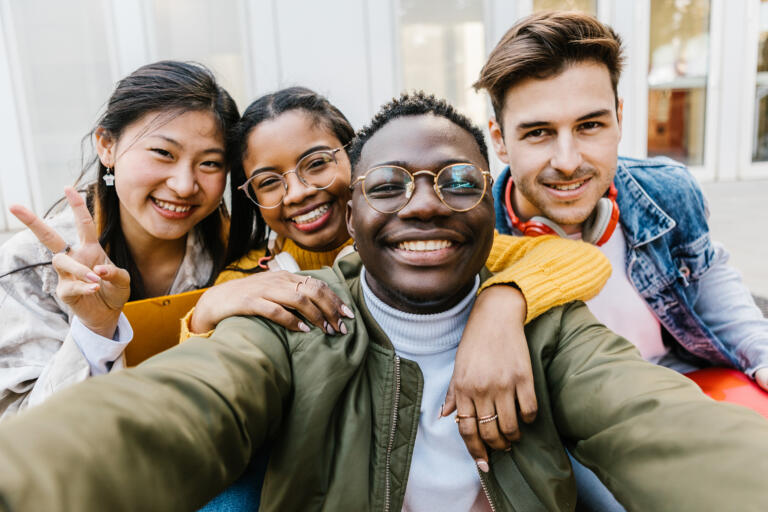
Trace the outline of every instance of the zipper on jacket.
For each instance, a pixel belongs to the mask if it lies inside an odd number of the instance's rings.
[[[486,474],[482,472],[478,467],[477,470],[480,477],[480,482],[486,497],[487,498],[492,512],[496,512],[496,507],[489,490],[488,485],[486,478]]]
[[[400,385],[400,359],[398,355],[394,356],[394,384],[395,390],[393,401],[393,407],[391,423],[386,455],[385,472],[385,504],[384,511],[389,512],[391,505],[391,478],[390,474],[391,460],[391,453],[393,446],[396,432],[399,403]]]

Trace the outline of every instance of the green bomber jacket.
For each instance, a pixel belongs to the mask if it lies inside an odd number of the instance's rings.
[[[95,378],[60,392],[45,403],[0,424],[0,510],[194,510],[235,480],[258,449],[268,444],[271,453],[263,486],[261,510],[398,511],[402,506],[419,418],[423,378],[416,363],[399,358],[365,307],[359,280],[361,261],[353,254],[332,268],[309,273],[327,282],[346,304],[354,305],[356,319],[346,321],[348,335],[328,336],[318,329],[305,333],[292,332],[260,318],[236,317],[223,321],[210,339],[192,339],[134,368]],[[510,452],[494,452],[490,458],[491,471],[480,478],[495,511],[574,510],[577,493],[565,447],[597,473],[629,511],[768,510],[768,422],[747,408],[711,401],[681,374],[644,362],[632,345],[597,322],[583,303],[573,303],[547,312],[526,326],[539,409],[535,422],[521,425],[522,437]]]

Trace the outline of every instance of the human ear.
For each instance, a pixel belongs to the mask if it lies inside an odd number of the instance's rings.
[[[346,206],[345,216],[346,224],[348,232],[353,240],[355,237],[355,231],[353,225],[352,199],[347,201]]]
[[[109,168],[114,167],[115,159],[115,155],[116,139],[104,128],[100,126],[95,129],[94,136],[96,149],[99,159],[104,166]]]
[[[622,131],[623,111],[623,98],[619,98],[617,102],[617,119],[619,134],[619,140],[621,140]]]
[[[504,141],[501,124],[497,121],[495,117],[492,117],[488,123],[490,137],[495,152],[498,158],[505,164],[509,164],[509,158]]]

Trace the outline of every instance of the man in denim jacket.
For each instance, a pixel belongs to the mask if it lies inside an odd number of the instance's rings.
[[[611,279],[598,297],[588,303],[599,320],[634,343],[647,360],[683,371],[705,364],[736,366],[768,390],[768,325],[736,270],[727,265],[728,253],[709,238],[706,204],[698,185],[685,166],[666,158],[639,160],[617,157],[621,134],[622,102],[616,93],[623,60],[621,40],[611,28],[584,14],[553,12],[532,15],[513,26],[492,51],[475,87],[489,91],[496,117],[489,124],[495,152],[508,166],[493,185],[497,229],[503,233],[555,233],[597,243],[615,266]]]

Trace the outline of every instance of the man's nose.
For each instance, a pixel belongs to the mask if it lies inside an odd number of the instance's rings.
[[[451,214],[452,210],[445,205],[438,196],[434,188],[434,181],[433,176],[429,175],[416,176],[414,184],[414,189],[411,197],[409,201],[398,213],[399,217],[404,218],[416,218],[422,220],[426,220],[436,216],[446,216]]]
[[[577,170],[583,163],[583,159],[576,140],[570,135],[558,137],[550,163],[551,167],[565,174],[571,174]]]

